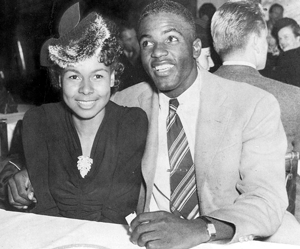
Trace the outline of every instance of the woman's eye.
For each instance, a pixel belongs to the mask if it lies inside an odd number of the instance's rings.
[[[72,75],[67,78],[74,79],[75,80],[79,78],[77,75]]]
[[[99,74],[95,75],[94,77],[96,80],[104,78],[103,77],[103,76]]]

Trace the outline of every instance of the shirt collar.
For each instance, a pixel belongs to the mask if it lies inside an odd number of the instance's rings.
[[[184,103],[189,103],[191,99],[195,100],[199,100],[199,95],[201,88],[202,83],[201,76],[201,71],[198,67],[198,73],[196,79],[190,87],[179,96],[177,98],[179,102],[180,105],[184,105]],[[159,91],[159,102],[160,108],[163,106],[167,105],[168,107],[169,103],[169,100],[172,99],[168,97],[163,93]]]
[[[249,66],[255,69],[256,69],[256,66],[252,63],[245,61],[225,61],[224,60],[223,65],[240,65]]]

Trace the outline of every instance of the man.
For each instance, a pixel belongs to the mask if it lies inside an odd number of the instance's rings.
[[[264,15],[263,11],[259,5],[251,3],[251,1],[239,1],[236,3],[230,3],[225,4],[217,11],[212,20],[211,30],[215,49],[223,61],[223,65],[214,74],[230,80],[245,82],[265,90],[274,95],[278,101],[281,109],[281,119],[287,135],[288,143],[287,152],[294,151],[300,152],[300,88],[292,86],[261,76],[258,71],[265,67],[267,51],[268,46],[266,37],[268,32],[266,24],[264,20]],[[237,17],[243,15],[243,20]]]
[[[265,90],[274,95],[278,100],[281,110],[281,117],[287,137],[288,143],[287,152],[295,151],[300,152],[300,101],[300,88],[292,86],[261,76],[258,71],[265,67],[267,51],[267,38],[268,30],[264,18],[264,14],[261,6],[250,1],[236,1],[235,3],[229,2],[220,7],[213,17],[212,20],[211,30],[215,49],[223,61],[223,65],[214,74],[230,80],[245,82]],[[288,211],[294,212],[295,207],[295,196],[290,204]],[[239,16],[243,16],[243,20],[240,19]]]
[[[277,230],[281,223],[287,204],[284,174],[284,157],[286,149],[286,139],[280,119],[280,112],[277,100],[267,92],[244,83],[229,81],[213,75],[203,69],[197,67],[196,59],[201,52],[201,40],[196,38],[194,18],[181,4],[167,0],[150,3],[143,11],[139,23],[139,40],[143,65],[155,84],[142,83],[118,92],[113,98],[115,102],[128,106],[138,106],[145,110],[149,119],[149,129],[146,148],[142,163],[142,171],[145,183],[142,187],[138,208],[138,215],[131,223],[131,242],[149,248],[187,248],[213,240],[229,240],[234,242],[270,236]],[[17,174],[9,181],[12,194],[10,198],[12,203],[19,194],[15,184],[20,188],[20,179],[24,176],[27,184],[26,174]]]
[[[267,21],[267,25],[270,30],[272,30],[274,25],[279,19],[283,18],[284,9],[283,6],[277,3],[273,4],[272,4],[269,9],[269,20]]]
[[[147,82],[150,80],[142,65],[140,55],[140,49],[136,33],[134,27],[127,22],[123,22],[120,26],[120,34],[119,38],[123,48],[124,53],[121,55],[120,60],[124,66],[124,70],[121,76],[120,80],[121,82],[117,90],[120,91],[126,88],[136,84],[144,81]]]
[[[148,113],[150,125],[148,139],[142,165],[145,185],[142,190],[140,206],[143,212],[131,223],[132,233],[131,240],[141,246],[169,248],[175,245],[179,248],[187,248],[214,238],[214,232],[209,230],[211,236],[207,235],[206,225],[202,217],[206,215],[216,228],[216,239],[246,240],[251,238],[268,236],[275,232],[280,224],[287,202],[284,181],[284,156],[286,149],[285,137],[279,119],[278,103],[270,94],[245,84],[220,79],[202,70],[197,70],[195,61],[199,54],[201,47],[200,41],[195,38],[194,24],[190,15],[177,4],[167,1],[159,1],[149,5],[142,13],[139,24],[139,36],[143,66],[154,81],[155,87],[147,84],[140,84],[115,95],[114,100],[129,106],[140,106]],[[178,218],[171,202],[170,177],[170,168],[168,154],[166,124],[168,113],[168,102],[170,98],[179,98],[178,114],[183,124],[195,165],[199,209],[201,218],[189,220]],[[272,174],[270,182],[264,175]],[[170,208],[175,213],[170,215]]]

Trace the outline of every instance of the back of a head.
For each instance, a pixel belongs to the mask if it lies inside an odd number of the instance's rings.
[[[211,31],[214,45],[216,51],[222,59],[223,57],[230,53],[238,50],[242,50],[246,47],[248,40],[249,35],[255,33],[260,35],[262,30],[266,29],[266,25],[264,13],[261,5],[256,2],[252,1],[238,0],[230,0],[224,4],[217,10],[212,19],[211,27]]]
[[[180,16],[181,17],[190,25],[193,33],[193,37],[195,37],[196,30],[195,21],[190,11],[187,9],[182,5],[181,4],[174,1],[168,0],[157,0],[147,5],[142,11],[139,19],[138,26],[140,26],[141,21],[148,16],[153,15],[155,15],[161,13],[169,13]]]

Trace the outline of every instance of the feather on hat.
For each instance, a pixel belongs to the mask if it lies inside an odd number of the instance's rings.
[[[48,67],[56,64],[62,68],[72,65],[76,65],[82,61],[95,55],[99,57],[104,40],[110,37],[110,33],[103,18],[95,12],[90,13],[89,15],[80,21],[79,3],[76,3],[67,10],[63,15],[60,21],[59,28],[59,39],[51,38],[43,44],[40,55],[40,62],[42,66]]]

